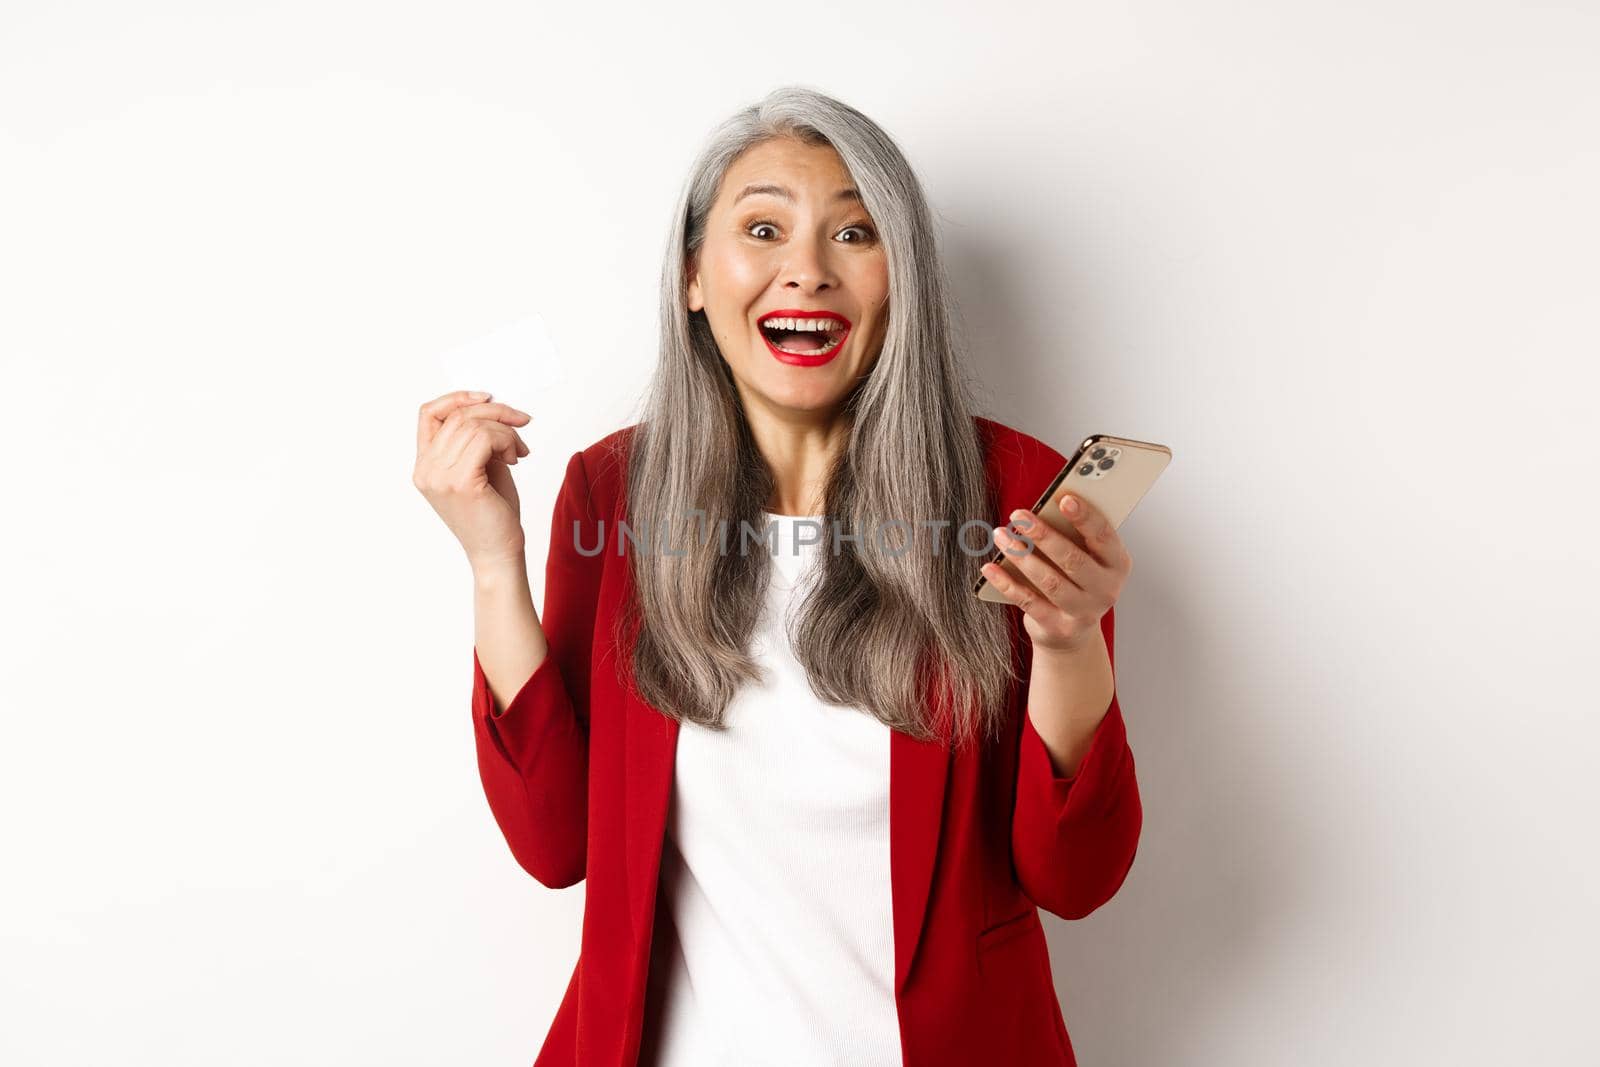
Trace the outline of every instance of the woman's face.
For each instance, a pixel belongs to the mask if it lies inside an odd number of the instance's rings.
[[[709,215],[704,242],[689,264],[688,308],[703,311],[747,408],[760,404],[779,415],[831,413],[866,375],[880,352],[887,328],[888,262],[869,214],[851,194],[854,182],[832,147],[806,145],[787,137],[752,147],[728,169]],[[758,324],[773,312],[827,312],[847,326],[844,332],[775,333]],[[776,352],[769,340],[797,354]]]

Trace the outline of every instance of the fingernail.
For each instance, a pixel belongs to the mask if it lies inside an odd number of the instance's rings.
[[[1063,497],[1061,501],[1061,508],[1063,512],[1070,514],[1075,513],[1078,509],[1078,502],[1075,497],[1069,495]]]
[[[479,399],[487,399],[492,395],[490,392],[478,391],[472,391],[467,395]]]

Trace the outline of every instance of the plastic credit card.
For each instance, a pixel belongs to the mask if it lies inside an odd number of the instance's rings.
[[[442,392],[458,390],[479,390],[491,392],[493,401],[505,403],[525,412],[534,413],[540,396],[549,392],[549,381],[541,388],[538,383],[546,379],[551,370],[562,366],[543,319],[536,312],[530,314],[440,353],[438,357],[446,379]]]

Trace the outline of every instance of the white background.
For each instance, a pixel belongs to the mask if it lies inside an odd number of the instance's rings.
[[[307,3],[9,3],[0,14],[0,312],[5,480],[0,926],[0,1060],[17,1065],[504,1065],[531,1063],[575,961],[584,888],[547,891],[514,864],[479,791],[470,730],[471,592],[465,558],[410,482],[416,406],[443,389],[437,353],[531,312],[545,317],[561,360],[547,360],[519,479],[540,579],[553,494],[569,454],[630,420],[654,359],[658,276],[673,199],[695,149],[716,121],[780,83],[810,84],[865,110],[905,148],[934,202],[964,320],[1000,419],[1062,447],[1095,430],[1169,443],[1176,460],[1124,529],[1137,569],[1118,607],[1118,678],[1147,813],[1139,857],[1120,895],[1085,921],[1046,918],[1058,988],[1080,1060],[1087,1065],[1593,1064],[1597,944],[1594,476],[1600,9],[1579,3],[1267,2],[579,5]]]

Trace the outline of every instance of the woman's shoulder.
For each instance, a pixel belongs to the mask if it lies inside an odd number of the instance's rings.
[[[1022,430],[985,416],[974,415],[973,419],[989,480],[1004,507],[1030,506],[1036,496],[1066,461],[1066,457],[1046,442]],[[625,485],[627,452],[639,423],[633,423],[614,430],[579,450],[578,460],[592,500],[608,513],[619,498]],[[1020,503],[1013,503],[1019,496],[1028,498]]]
[[[627,446],[638,423],[613,430],[601,438],[579,449],[567,462],[565,479],[572,491],[581,495],[590,513],[596,517],[614,514],[614,504],[619,499],[625,484]]]
[[[1026,464],[1042,462],[1057,469],[1066,462],[1066,457],[1044,441],[1021,430],[984,416],[973,416],[984,450],[986,460],[1015,464]]]
[[[983,452],[988,481],[996,493],[1001,514],[1007,516],[1012,509],[1032,507],[1039,495],[1066,462],[1066,456],[1042,440],[1024,431],[982,416],[974,416]]]

